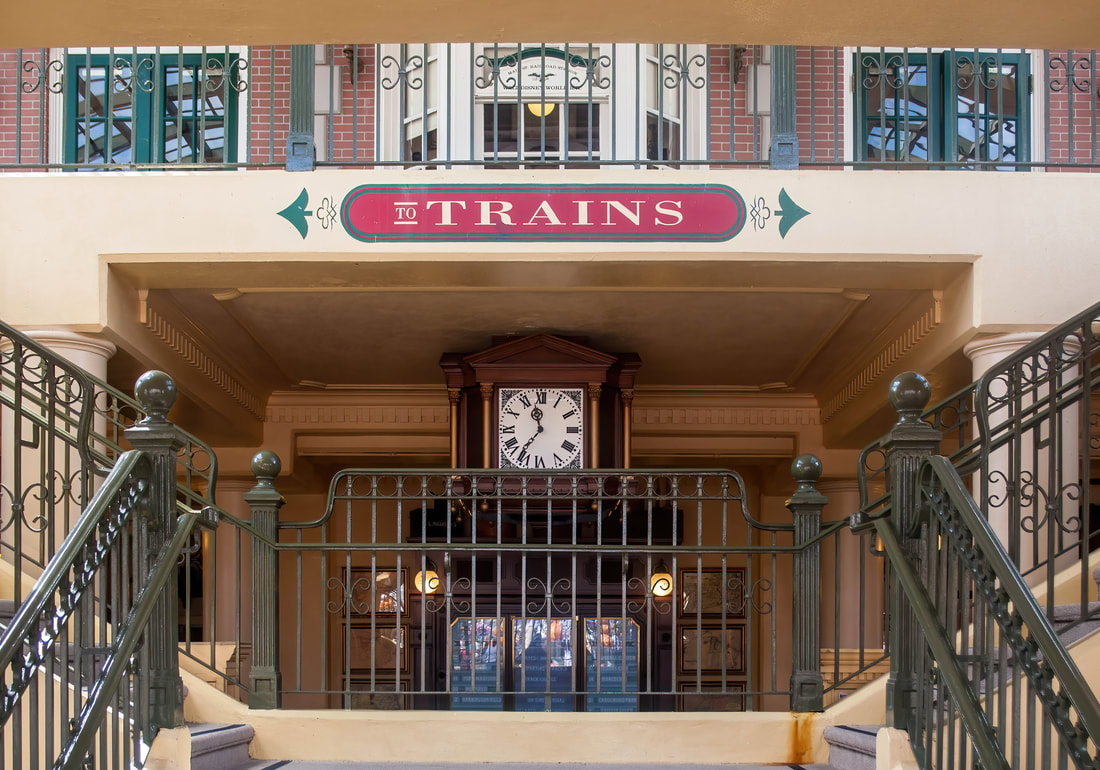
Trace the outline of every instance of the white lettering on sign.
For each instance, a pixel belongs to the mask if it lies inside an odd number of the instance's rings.
[[[655,207],[656,215],[654,221],[654,225],[672,227],[678,225],[683,221],[683,215],[681,212],[681,201],[663,200],[657,203]],[[660,218],[660,215],[664,215],[674,217],[674,221],[665,221]]]
[[[456,203],[462,210],[466,210],[466,202],[453,200],[432,200],[427,202],[427,208],[430,212],[433,206],[439,205],[441,209],[441,220],[435,224],[441,226],[457,226],[452,217],[452,208]]]
[[[423,225],[431,227],[518,227],[590,227],[598,225],[605,227],[628,226],[640,227],[648,225],[673,229],[683,224],[685,217],[682,200],[665,199],[655,201],[636,200],[626,201],[581,199],[551,202],[547,199],[532,201],[430,199],[425,201],[393,202],[394,225]],[[602,222],[593,222],[592,215],[600,210],[598,206],[603,208]],[[420,204],[424,204],[424,222],[418,217]]]
[[[417,224],[417,202],[394,202],[395,219],[393,224],[398,225],[413,225]]]
[[[486,200],[484,201],[479,201],[481,213],[481,217],[477,224],[479,226],[493,226],[492,217],[499,217],[498,223],[502,225],[513,225],[513,221],[507,212],[511,211],[513,207],[513,203],[506,201],[496,201]]]

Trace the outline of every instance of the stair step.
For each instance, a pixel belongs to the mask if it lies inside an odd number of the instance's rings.
[[[515,762],[445,763],[387,762],[349,762],[253,760],[247,764],[239,766],[236,770],[590,770],[690,770],[781,770],[788,768],[799,770],[832,770],[830,766],[818,764],[781,764],[777,765],[739,764],[723,764],[719,765],[703,764],[635,764]]]
[[[876,738],[881,726],[829,726],[824,729],[824,737],[829,746],[829,767],[838,770],[876,770]]]
[[[189,725],[191,736],[191,770],[237,770],[247,765],[252,761],[249,754],[249,745],[256,731],[248,724],[227,725],[223,724],[202,723]]]

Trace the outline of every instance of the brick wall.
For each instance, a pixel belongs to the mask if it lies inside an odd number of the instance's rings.
[[[1097,90],[1100,66],[1091,52],[1054,51],[1033,78],[1038,95],[1032,121],[1043,121],[1045,109],[1049,109],[1045,147],[1034,147],[1033,160],[1045,155],[1050,163],[1100,163],[1097,126],[1100,122],[1100,104]],[[747,46],[740,57],[743,67],[735,84],[732,63],[732,45],[710,45],[706,97],[711,119],[704,152],[716,168],[726,163],[765,164],[768,140],[767,117],[751,103],[754,76],[763,47]],[[42,50],[0,50],[0,165],[48,163],[50,88],[59,88],[63,73],[49,65]],[[796,51],[799,150],[802,163],[829,166],[843,158],[853,139],[844,124],[843,100],[850,97],[849,83],[843,82],[844,56],[843,49],[798,47]],[[290,46],[252,46],[247,54],[247,88],[239,94],[241,116],[248,115],[248,126],[239,126],[248,144],[239,161],[280,166],[285,163],[289,123]],[[354,50],[354,68],[342,46],[328,47],[328,60],[339,66],[341,111],[332,117],[323,135],[316,136],[322,158],[351,165],[368,164],[376,160],[376,46],[359,44]],[[766,79],[761,79],[757,106],[765,107],[770,100]],[[1079,167],[1051,170],[1088,171]]]

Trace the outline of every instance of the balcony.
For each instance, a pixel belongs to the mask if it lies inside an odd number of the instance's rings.
[[[0,168],[4,171],[287,168],[609,168],[890,168],[1091,171],[1100,165],[1097,143],[1097,59],[1095,50],[1054,51],[850,48],[736,45],[560,44],[445,44],[427,44],[7,50],[0,52]]]

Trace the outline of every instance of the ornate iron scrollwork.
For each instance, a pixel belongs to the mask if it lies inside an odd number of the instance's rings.
[[[555,592],[567,592],[572,590],[573,584],[569,578],[561,578],[550,583],[537,577],[530,577],[527,582],[527,586],[531,591],[543,590],[543,596],[542,601],[532,600],[527,603],[527,613],[537,615],[546,611],[548,607],[559,613],[571,613],[572,602],[568,599],[561,601],[555,600]]]
[[[423,77],[411,74],[424,66],[424,58],[418,55],[409,56],[404,62],[399,62],[397,58],[391,55],[387,55],[380,60],[380,70],[384,71],[395,67],[395,74],[391,77],[385,74],[380,77],[379,83],[383,89],[392,90],[402,84],[414,90],[419,90],[423,85]]]
[[[666,73],[664,77],[664,84],[666,88],[675,88],[682,83],[696,89],[703,89],[706,84],[705,68],[706,64],[706,57],[701,54],[695,54],[682,61],[678,54],[665,54],[661,60],[661,68]],[[704,74],[692,76],[692,67],[699,67],[704,68]]]
[[[56,94],[62,93],[64,78],[64,63],[60,60],[50,60],[42,63],[35,59],[26,59],[22,64],[22,70],[31,75],[32,79],[21,79],[20,87],[23,93],[33,93],[42,88]],[[53,82],[49,82],[49,72],[59,73],[57,79]]]

